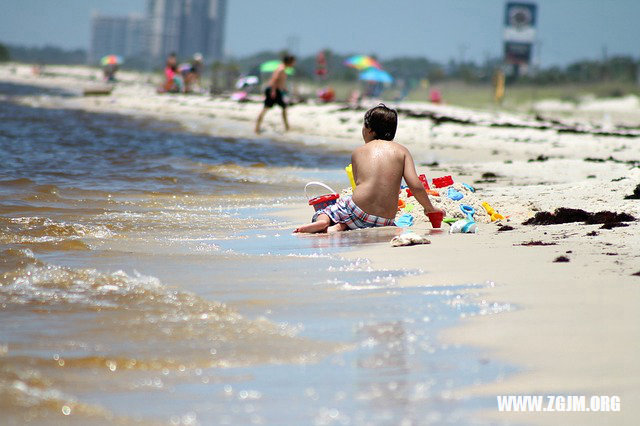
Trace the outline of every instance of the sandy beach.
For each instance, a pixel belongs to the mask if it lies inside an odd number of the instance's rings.
[[[401,113],[396,141],[410,148],[419,171],[431,179],[451,174],[454,181],[474,186],[477,200],[486,201],[508,219],[497,222],[478,219],[479,234],[447,234],[448,225],[436,232],[426,222],[417,223],[413,230],[428,235],[431,245],[392,248],[387,239],[344,254],[349,259],[368,259],[373,269],[418,270],[422,273],[399,278],[396,287],[432,287],[483,284],[477,299],[483,308],[477,315],[462,315],[460,324],[443,332],[440,339],[450,345],[472,345],[480,351],[479,363],[504,362],[517,370],[501,380],[458,388],[451,398],[479,396],[494,400],[499,395],[619,395],[622,407],[618,413],[507,413],[483,409],[478,418],[494,424],[635,424],[640,414],[640,221],[640,200],[631,196],[640,183],[640,138],[635,133],[640,125],[640,109],[637,98],[601,100],[591,99],[580,105],[567,105],[555,100],[540,101],[534,106],[541,119],[519,112],[469,110],[453,106],[416,103],[391,104],[402,111],[426,112],[456,119],[442,122]],[[124,72],[110,97],[26,95],[16,101],[24,106],[114,114],[167,121],[191,133],[258,141],[268,139],[295,147],[314,147],[344,154],[346,167],[351,150],[362,143],[360,132],[364,109],[349,109],[341,104],[304,104],[292,106],[288,115],[293,130],[284,133],[278,112],[267,114],[262,135],[253,134],[254,120],[262,107],[261,103],[239,103],[206,95],[168,95],[155,93],[154,79],[146,75]],[[77,93],[94,84],[98,70],[81,67],[47,67],[47,74],[35,78],[27,65],[0,65],[0,82],[55,88]],[[553,212],[560,208],[627,213],[636,219],[609,228],[602,223],[522,224],[542,212]],[[312,212],[300,189],[276,214],[287,219],[284,230],[309,221]],[[541,122],[580,125],[581,132],[559,130],[558,125],[540,126]],[[349,185],[345,173],[331,178],[344,189]],[[331,240],[340,236],[301,237]]]

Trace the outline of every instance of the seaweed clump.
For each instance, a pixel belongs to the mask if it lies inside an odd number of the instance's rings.
[[[538,212],[534,217],[523,222],[523,225],[552,225],[568,223],[583,222],[590,225],[597,224],[603,224],[603,229],[610,229],[619,226],[626,226],[620,222],[630,222],[636,220],[632,215],[625,213],[619,213],[608,211],[602,211],[593,213],[580,209],[574,209],[561,207],[552,212]]]
[[[526,242],[519,244],[522,246],[546,246],[557,245],[557,243],[553,242],[544,242],[537,240],[539,241],[532,241]]]
[[[634,190],[633,194],[623,197],[626,199],[640,199],[640,184],[638,184]]]

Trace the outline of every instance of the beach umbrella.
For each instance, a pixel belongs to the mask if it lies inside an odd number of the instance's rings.
[[[365,81],[384,83],[392,83],[394,80],[392,76],[387,72],[383,70],[375,68],[369,68],[359,74],[359,79]]]
[[[274,72],[282,63],[282,61],[278,60],[271,60],[266,62],[265,62],[260,65],[260,72],[263,73]],[[284,70],[286,74],[291,75],[295,74],[295,69],[292,67],[288,67]]]
[[[360,70],[364,70],[370,68],[382,69],[382,67],[378,61],[369,56],[363,55],[356,55],[351,57],[350,57],[344,61],[344,65],[353,68]]]
[[[113,55],[107,55],[103,57],[100,61],[101,66],[112,65],[120,65],[124,62],[121,56],[111,54]]]
[[[251,75],[245,77],[239,78],[236,82],[235,86],[237,89],[241,89],[245,87],[248,87],[256,85],[260,82],[257,76],[253,76]]]

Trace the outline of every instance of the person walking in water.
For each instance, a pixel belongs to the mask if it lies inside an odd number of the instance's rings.
[[[295,66],[295,56],[287,55],[283,57],[283,61],[273,73],[268,86],[265,90],[265,96],[264,107],[258,116],[255,128],[255,133],[260,133],[260,127],[265,114],[270,109],[277,103],[282,109],[282,115],[286,132],[289,128],[286,110],[286,105],[283,98],[283,93],[286,86],[286,68]]]

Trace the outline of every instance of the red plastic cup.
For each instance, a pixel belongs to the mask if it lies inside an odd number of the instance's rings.
[[[442,211],[434,211],[436,212],[432,212],[428,213],[428,217],[431,223],[433,228],[440,228],[441,226],[442,221],[444,217],[444,212]]]

